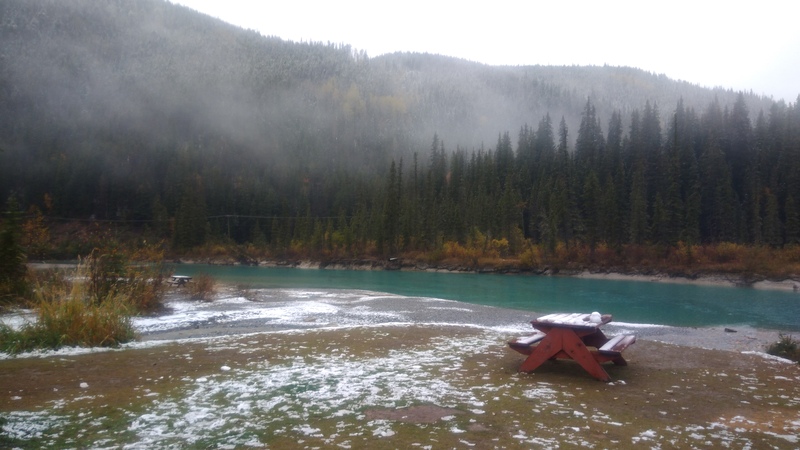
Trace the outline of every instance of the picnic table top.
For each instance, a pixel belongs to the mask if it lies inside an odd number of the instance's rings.
[[[175,280],[190,280],[193,278],[190,276],[176,275],[172,275],[171,278]]]
[[[603,325],[612,321],[612,315],[602,315],[594,311],[593,313],[573,313],[551,314],[539,317],[531,322],[535,326],[547,326],[585,328],[598,328]]]

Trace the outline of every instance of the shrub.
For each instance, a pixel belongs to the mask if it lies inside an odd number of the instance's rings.
[[[106,249],[94,249],[90,254],[79,266],[79,275],[86,279],[88,283],[88,287],[85,293],[90,301],[101,303],[107,299],[119,296],[125,297],[127,302],[136,311],[151,311],[158,308],[161,304],[166,287],[165,279],[167,274],[163,266],[163,253],[150,247],[137,250],[132,256],[137,263],[132,264],[128,256],[112,246]]]
[[[125,268],[124,290],[135,310],[139,312],[151,311],[160,308],[167,288],[167,279],[171,273],[164,266],[164,254],[161,242],[154,245],[146,245],[136,250],[130,257],[130,261],[134,261],[135,265],[128,263]]]
[[[94,256],[80,263],[73,274],[58,271],[46,272],[33,278],[35,284],[33,304],[36,310],[37,320],[15,331],[8,326],[0,327],[0,350],[13,354],[40,348],[56,349],[65,346],[115,346],[133,340],[134,334],[130,317],[140,311],[153,309],[161,304],[164,288],[161,264],[149,264],[127,265],[119,261],[126,261],[122,256],[105,259],[96,256],[109,253],[92,252]]]
[[[192,299],[207,301],[211,301],[215,292],[216,282],[209,274],[199,274],[193,278],[191,282],[186,285],[187,289],[190,294]]]
[[[508,256],[509,246],[509,241],[504,238],[500,239],[491,239],[491,247],[496,254],[500,257],[504,257]]]
[[[111,298],[99,304],[87,300],[82,283],[76,283],[70,292],[65,292],[58,288],[37,288],[37,295],[41,296],[37,308],[37,321],[26,325],[17,331],[6,326],[0,327],[0,350],[13,354],[40,348],[48,348],[57,349],[63,346],[115,346],[133,339],[134,334],[130,318],[132,308],[122,296]]]
[[[779,334],[779,340],[771,345],[767,348],[767,353],[773,355],[799,362],[800,362],[800,344],[790,335]]]
[[[453,241],[447,241],[443,243],[441,251],[441,259],[448,259],[456,260],[474,265],[475,265],[482,252],[480,250],[473,247],[469,248],[463,246],[457,242]]]
[[[522,253],[519,257],[520,263],[523,267],[530,268],[537,268],[543,265],[543,259],[542,252],[540,246],[534,246],[532,245]]]
[[[130,318],[132,307],[124,296],[118,296],[107,299],[99,304],[93,304],[73,295],[60,301],[42,302],[37,311],[38,320],[35,327],[38,332],[39,347],[56,348],[63,346],[117,346],[133,339],[134,335]]]
[[[82,261],[82,265],[87,269],[85,275],[89,284],[87,293],[91,300],[98,303],[102,302],[106,298],[116,293],[117,289],[125,274],[125,266],[126,262],[124,256],[113,247],[112,248],[103,250],[96,248],[92,251],[86,259]]]

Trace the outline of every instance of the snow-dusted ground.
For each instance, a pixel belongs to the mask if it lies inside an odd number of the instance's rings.
[[[307,445],[304,441],[340,448],[360,448],[372,439],[390,438],[403,431],[403,426],[388,420],[366,420],[364,408],[401,408],[425,403],[467,411],[472,419],[446,417],[429,431],[451,436],[466,436],[470,424],[479,421],[493,402],[528,402],[533,413],[564,418],[562,429],[537,432],[534,425],[512,420],[510,440],[521,447],[556,448],[561,445],[597,447],[586,435],[590,426],[598,430],[637,426],[633,421],[588,408],[575,398],[575,392],[528,379],[522,392],[518,383],[495,384],[487,375],[484,385],[466,389],[459,382],[459,373],[467,373],[466,357],[496,353],[506,338],[528,333],[534,313],[501,309],[437,299],[405,297],[364,291],[266,289],[244,293],[224,292],[214,302],[197,302],[173,295],[162,314],[132,320],[141,339],[122,348],[158,346],[177,341],[201,342],[211,348],[268,354],[274,344],[251,336],[266,334],[308,333],[318,330],[373,328],[432,324],[473,328],[475,332],[459,338],[437,337],[429,345],[392,349],[386,353],[365,358],[334,349],[278,362],[265,360],[244,366],[221,365],[217,373],[181,379],[184,387],[179,395],[142,394],[152,397],[147,411],[127,410],[127,429],[104,431],[109,419],[67,408],[80,397],[54,403],[48,410],[6,412],[3,432],[7,437],[56,445],[64,444],[63,429],[78,424],[105,439],[89,443],[66,439],[68,446],[102,448],[267,447],[263,436],[294,437],[299,449]],[[742,329],[733,334],[720,328],[694,329],[612,322],[603,328],[608,334],[635,333],[639,338],[718,349],[759,352],[778,335],[773,331]],[[665,430],[639,429],[629,441],[606,442],[610,446],[643,445],[648,448],[695,440],[698,445],[750,446],[753,442],[736,428],[751,429],[746,417],[734,416],[718,423],[674,423]],[[60,356],[105,350],[91,349],[65,349],[19,356]],[[32,316],[25,311],[3,318],[4,323],[18,327]],[[764,380],[742,379],[742,390],[749,395],[763,385]],[[772,434],[789,447],[798,445],[797,433]],[[423,439],[411,444],[421,448],[432,448],[436,442]],[[800,414],[789,428],[800,432]],[[465,438],[458,442],[466,448],[477,444]],[[611,388],[624,388],[625,380],[618,380]],[[496,369],[480,361],[487,373]],[[90,397],[92,386],[81,386]],[[799,379],[778,380],[796,384]],[[800,400],[794,399],[794,406],[800,410]]]
[[[155,317],[135,319],[133,323],[143,340],[174,339],[202,336],[214,336],[278,330],[361,326],[380,324],[446,324],[484,328],[512,335],[534,331],[528,323],[538,315],[534,312],[504,309],[441,299],[412,297],[356,290],[328,290],[263,289],[242,294],[234,291],[223,292],[215,302],[198,302],[176,297],[167,302],[168,312]],[[766,346],[778,340],[778,331],[736,326],[734,333],[724,327],[689,328],[637,323],[611,322],[602,329],[607,335],[634,334],[640,339],[648,339],[674,344],[720,350],[763,352]]]
[[[388,324],[434,324],[468,326],[489,329],[512,336],[532,332],[529,321],[536,317],[536,312],[504,309],[440,299],[412,297],[365,291],[349,290],[260,289],[242,293],[229,289],[220,293],[214,301],[208,302],[189,300],[185,296],[173,293],[165,303],[165,309],[156,315],[133,318],[133,325],[141,341],[127,346],[149,345],[142,342],[176,340],[296,329],[301,330]],[[722,327],[689,328],[637,323],[611,322],[602,329],[609,335],[634,334],[639,338],[708,349],[759,352],[763,352],[766,346],[778,340],[779,330],[765,330],[737,326],[735,333]],[[0,322],[15,328],[35,319],[31,311],[25,310],[0,316]],[[63,354],[98,350],[63,349],[58,351],[35,352],[17,357]],[[0,354],[0,359],[9,356]]]
[[[504,309],[441,299],[413,297],[354,290],[261,289],[243,294],[233,291],[223,292],[215,302],[198,302],[176,297],[166,302],[167,312],[154,317],[135,318],[134,326],[144,340],[223,335],[279,330],[361,326],[380,324],[454,324],[484,328],[511,334],[532,332],[529,322],[538,315],[534,312]],[[778,331],[738,327],[735,333],[725,332],[724,327],[692,328],[672,327],[655,324],[612,322],[603,328],[607,334],[631,333],[645,339],[712,349],[743,351],[763,351],[764,346],[777,340]]]

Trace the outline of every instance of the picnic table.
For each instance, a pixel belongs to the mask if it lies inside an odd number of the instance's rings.
[[[170,278],[170,284],[173,285],[180,287],[181,286],[185,286],[192,278],[191,276],[173,275]]]
[[[523,372],[531,372],[546,361],[556,359],[570,359],[575,361],[597,380],[610,381],[610,377],[600,364],[611,361],[616,365],[628,365],[621,352],[636,341],[634,335],[618,335],[609,339],[599,328],[612,321],[612,315],[602,315],[595,312],[590,314],[553,314],[542,316],[530,322],[537,331],[532,335],[515,339],[508,343],[511,349],[528,356],[519,369]]]

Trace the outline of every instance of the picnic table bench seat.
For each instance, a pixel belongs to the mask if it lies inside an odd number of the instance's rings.
[[[535,344],[536,344],[546,337],[546,333],[537,331],[537,332],[531,335],[522,337],[516,338],[512,340],[508,343],[510,347],[522,350],[529,349]]]
[[[636,339],[635,335],[622,335],[622,334],[614,337],[598,349],[599,353],[610,356],[618,356],[629,346],[635,343]]]

